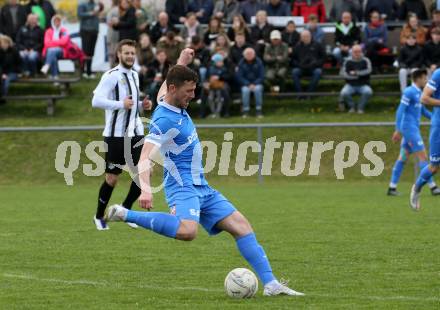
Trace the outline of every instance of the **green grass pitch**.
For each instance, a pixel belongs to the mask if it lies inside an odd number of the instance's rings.
[[[223,282],[227,272],[236,267],[249,267],[239,254],[231,237],[225,234],[210,238],[201,228],[199,236],[195,241],[188,243],[167,239],[143,229],[134,230],[121,223],[114,223],[109,231],[99,232],[95,230],[92,220],[99,181],[71,186],[59,185],[37,185],[25,187],[13,185],[0,186],[1,215],[0,220],[0,309],[440,309],[439,278],[440,246],[438,235],[440,212],[438,198],[431,197],[426,189],[422,198],[422,211],[417,213],[410,210],[407,200],[410,183],[401,184],[400,188],[404,195],[400,197],[386,197],[383,183],[362,181],[347,183],[332,181],[315,183],[291,181],[278,183],[267,181],[263,184],[217,182],[218,187],[250,220],[271,261],[276,276],[290,279],[291,288],[307,293],[305,297],[263,297],[261,286],[256,297],[249,300],[232,300],[223,292]],[[119,202],[126,193],[128,183],[124,180],[115,191],[112,202]],[[156,210],[166,211],[161,193],[155,196]]]

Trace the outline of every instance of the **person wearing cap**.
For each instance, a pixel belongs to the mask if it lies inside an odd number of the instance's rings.
[[[208,69],[207,76],[207,81],[205,87],[209,90],[208,95],[208,104],[213,118],[222,116],[229,117],[229,110],[228,112],[230,98],[229,94],[230,92],[230,88],[228,82],[231,78],[231,74],[229,68],[225,64],[225,60],[224,56],[220,53],[215,53],[211,58],[211,64]]]
[[[266,77],[269,82],[273,87],[273,91],[277,92],[280,90],[280,86],[284,86],[284,81],[286,76],[288,64],[288,47],[286,43],[282,42],[281,32],[277,30],[273,30],[270,35],[270,43],[266,45],[263,58],[266,69]]]

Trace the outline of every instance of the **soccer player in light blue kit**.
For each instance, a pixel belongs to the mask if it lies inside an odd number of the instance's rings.
[[[410,198],[410,206],[415,210],[420,210],[420,194],[423,187],[438,170],[440,163],[440,69],[436,69],[432,75],[428,83],[425,87],[422,94],[421,102],[426,105],[434,106],[431,120],[430,139],[430,164],[422,169],[416,182],[412,187]]]
[[[392,138],[393,142],[397,142],[401,140],[400,154],[393,167],[391,179],[387,195],[394,196],[400,195],[397,191],[397,185],[407,159],[410,154],[414,154],[419,160],[419,166],[421,170],[428,165],[428,161],[423,140],[420,133],[420,119],[422,115],[431,120],[431,112],[421,104],[420,99],[423,88],[426,84],[427,80],[427,74],[426,70],[415,70],[412,74],[412,85],[406,88],[403,93],[400,104],[396,113],[396,128]],[[432,195],[440,195],[440,190],[431,178],[428,182]]]
[[[165,192],[167,203],[170,208],[170,214],[158,212],[141,212],[128,210],[119,205],[111,206],[107,211],[105,217],[106,221],[120,221],[131,222],[164,236],[181,240],[190,241],[196,238],[199,222],[211,236],[226,231],[234,237],[238,248],[241,254],[254,269],[263,283],[265,296],[284,295],[300,296],[305,294],[293,290],[277,280],[273,273],[268,259],[262,247],[258,242],[249,222],[222,194],[209,186],[204,176],[202,165],[202,152],[200,142],[194,125],[186,110],[190,101],[194,98],[197,79],[197,74],[185,66],[192,61],[194,51],[186,48],[181,54],[176,66],[170,69],[158,95],[158,105],[154,112],[148,135],[146,136],[139,164],[141,192],[139,199],[140,207],[148,210],[152,209],[152,190],[150,182],[151,161],[154,157],[155,152],[160,152],[164,158],[164,174]]]

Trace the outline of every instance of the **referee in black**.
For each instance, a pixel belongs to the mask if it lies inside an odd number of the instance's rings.
[[[106,163],[106,169],[105,180],[101,186],[99,193],[97,210],[93,220],[98,230],[108,230],[108,226],[103,220],[104,213],[114,188],[122,171],[121,167],[126,164],[126,155],[131,155],[133,164],[137,166],[143,146],[133,147],[144,138],[144,128],[138,113],[143,110],[151,110],[152,102],[146,98],[141,102],[139,98],[139,78],[137,72],[132,69],[135,59],[137,43],[132,40],[123,40],[118,43],[117,52],[119,62],[118,66],[104,73],[94,92],[92,103],[93,108],[100,108],[105,110],[105,127],[103,132],[104,140],[107,144],[108,148],[105,159]],[[136,182],[132,181],[129,191],[121,206],[130,209],[139,196],[141,192]],[[124,155],[124,143],[129,139],[129,150],[126,149]],[[137,224],[129,223],[131,227],[136,228]]]

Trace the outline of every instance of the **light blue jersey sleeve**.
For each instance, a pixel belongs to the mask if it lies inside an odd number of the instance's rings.
[[[430,120],[431,120],[432,116],[432,114],[430,110],[429,110],[424,106],[422,106],[422,108],[421,112],[424,117]]]
[[[411,98],[412,95],[410,90],[406,88],[401,98],[401,100],[398,108],[396,112],[396,124],[395,129],[400,132],[402,131],[402,123],[403,117],[407,110],[410,104]]]
[[[431,77],[431,78],[428,82],[427,86],[435,91],[437,91],[440,87],[440,69],[436,69]]]

